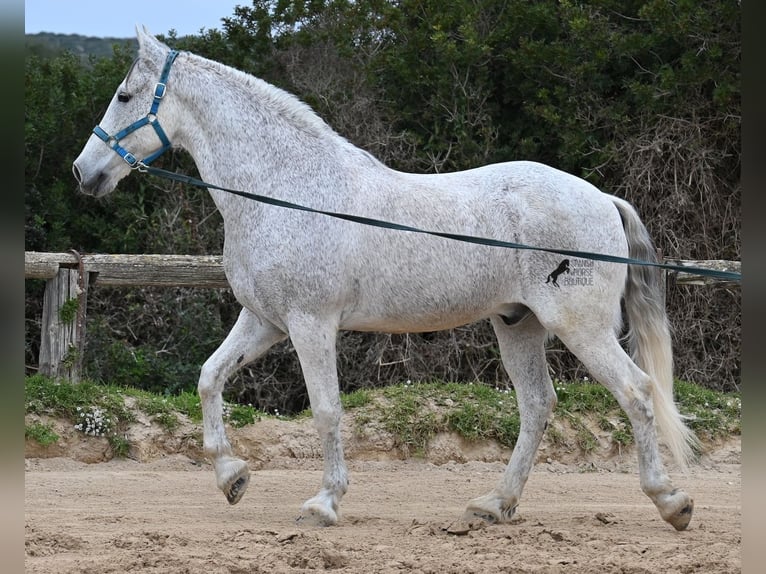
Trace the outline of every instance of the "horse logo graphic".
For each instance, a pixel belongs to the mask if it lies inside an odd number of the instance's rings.
[[[551,283],[555,286],[560,288],[557,282],[558,277],[565,272],[568,274],[570,273],[570,263],[569,259],[564,259],[557,267],[555,270],[548,275],[545,282],[546,284]]]

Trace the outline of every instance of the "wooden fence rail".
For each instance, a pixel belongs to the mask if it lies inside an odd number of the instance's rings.
[[[223,269],[221,256],[202,256],[147,254],[134,255],[116,254],[94,254],[25,252],[25,279],[46,279],[43,309],[39,372],[57,378],[66,378],[76,383],[80,378],[85,332],[85,321],[88,287],[94,284],[106,286],[139,286],[229,288]],[[711,260],[700,261],[664,259],[669,264],[741,273],[741,263],[737,261]],[[676,285],[739,285],[739,283],[674,271],[666,274]]]

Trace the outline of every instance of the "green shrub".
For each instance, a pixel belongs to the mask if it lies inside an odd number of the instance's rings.
[[[56,443],[60,437],[53,429],[51,424],[35,423],[25,426],[25,439],[31,439],[36,441],[42,446],[46,447]]]

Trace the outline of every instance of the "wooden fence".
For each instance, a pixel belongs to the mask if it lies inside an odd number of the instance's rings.
[[[88,287],[94,284],[106,286],[139,286],[229,288],[223,269],[221,256],[93,254],[25,252],[25,279],[46,279],[43,307],[39,372],[57,378],[64,378],[76,383],[80,378],[84,341]],[[677,265],[740,273],[742,263],[735,261],[712,260],[700,261],[665,259],[665,262]],[[708,277],[680,272],[667,272],[666,277],[678,284],[692,285],[727,284],[740,284]]]

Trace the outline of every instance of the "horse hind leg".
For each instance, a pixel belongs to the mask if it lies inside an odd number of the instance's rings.
[[[302,505],[301,512],[297,520],[321,526],[335,525],[339,518],[339,506],[349,484],[340,431],[342,411],[337,375],[336,352],[337,326],[331,321],[314,317],[304,316],[290,322],[290,337],[298,356],[309,396],[313,420],[321,442],[324,468],[321,487],[317,495],[309,499]]]
[[[468,521],[479,518],[491,523],[509,521],[515,512],[531,469],[548,420],[555,408],[556,398],[552,382],[548,373],[545,350],[546,331],[535,315],[529,314],[516,324],[508,325],[499,317],[493,317],[492,322],[498,341],[503,364],[511,379],[516,393],[521,419],[520,432],[509,462],[500,481],[492,491],[469,502],[463,518]]]
[[[674,487],[665,471],[660,452],[654,417],[653,396],[654,391],[649,376],[634,363],[621,347],[613,333],[604,330],[600,336],[580,330],[577,334],[559,335],[562,341],[583,363],[590,373],[613,394],[631,422],[638,456],[641,490],[652,500],[663,519],[678,530],[685,530],[691,519],[694,505],[691,497],[682,490]]]
[[[247,465],[244,461],[233,456],[232,449],[226,435],[223,420],[223,406],[222,391],[226,381],[239,368],[255,360],[276,343],[286,338],[285,334],[244,308],[227,337],[214,353],[207,359],[201,370],[198,386],[203,416],[203,446],[205,454],[211,459],[215,470],[217,486],[224,494],[231,505],[240,501],[248,486],[250,475]]]

